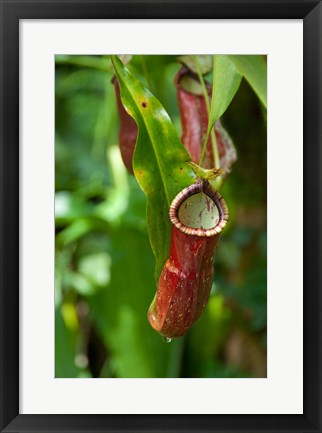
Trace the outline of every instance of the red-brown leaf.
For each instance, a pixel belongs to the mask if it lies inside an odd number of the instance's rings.
[[[120,93],[120,89],[118,81],[115,76],[112,81],[114,85],[119,115],[120,120],[119,139],[119,143],[121,155],[124,163],[129,173],[133,175],[133,168],[132,163],[135,146],[137,137],[138,129],[136,124],[133,118],[128,114],[123,105],[121,100]]]
[[[177,89],[177,94],[180,112],[182,128],[182,132],[181,141],[190,154],[193,162],[198,165],[206,135],[208,123],[208,115],[205,100],[203,95],[197,94],[187,88],[182,86],[182,78],[189,77],[194,80],[198,81],[198,77],[185,67],[182,67],[176,75],[175,82]],[[220,166],[227,172],[229,172],[231,165],[236,161],[237,157],[236,150],[232,141],[228,134],[218,120],[215,125],[215,132],[220,161]],[[210,169],[215,167],[213,147],[211,138],[209,138],[206,149],[204,159],[202,165],[203,168]],[[206,87],[210,98],[211,96],[211,87],[210,83],[206,82]]]

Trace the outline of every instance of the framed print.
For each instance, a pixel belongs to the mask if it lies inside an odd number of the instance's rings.
[[[6,1],[1,2],[1,431],[264,431],[321,432],[321,312],[320,249],[321,39],[321,5],[319,1],[269,2],[170,2]]]

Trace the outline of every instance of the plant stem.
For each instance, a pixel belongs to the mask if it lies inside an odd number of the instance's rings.
[[[202,88],[203,94],[205,100],[208,118],[208,123],[206,135],[205,140],[203,144],[202,151],[199,162],[200,167],[202,163],[204,158],[207,144],[210,136],[211,137],[214,155],[214,160],[215,168],[220,168],[220,162],[215,133],[213,126],[212,124],[211,126],[210,111],[211,105],[210,107],[209,98],[207,90],[203,76],[201,72],[200,64],[199,63],[198,56],[193,56],[196,67],[198,77]]]
[[[193,56],[196,67],[197,73],[202,89],[204,98],[205,98],[205,101],[208,115],[209,115],[210,107],[209,99],[207,90],[203,76],[201,72],[200,64],[198,58],[198,56],[194,55],[196,56]]]
[[[212,144],[214,155],[214,163],[215,167],[213,168],[219,169],[220,167],[220,161],[216,138],[215,129],[213,126],[211,129],[211,136]]]

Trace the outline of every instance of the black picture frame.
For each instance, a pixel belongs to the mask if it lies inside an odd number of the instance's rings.
[[[0,302],[1,314],[1,377],[0,426],[1,432],[68,432],[72,431],[91,432],[122,432],[126,431],[145,432],[239,432],[243,431],[270,432],[322,432],[321,413],[322,404],[321,397],[321,310],[321,168],[321,76],[321,3],[317,1],[296,0],[290,1],[281,0],[273,1],[187,0],[159,1],[135,0],[131,1],[49,0],[0,0],[1,10],[1,168],[0,174],[1,188],[1,248],[0,252],[1,294]],[[96,415],[19,415],[19,19],[104,19],[129,18],[160,19],[164,18],[225,19],[303,19],[304,27],[304,254],[304,415]]]

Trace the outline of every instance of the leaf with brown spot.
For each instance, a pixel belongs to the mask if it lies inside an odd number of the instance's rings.
[[[158,279],[164,264],[169,255],[170,235],[169,207],[173,199],[179,191],[194,182],[191,170],[187,164],[190,158],[186,150],[182,145],[175,129],[167,113],[161,104],[141,82],[135,78],[116,56],[112,56],[112,61],[116,75],[120,84],[122,102],[128,111],[135,120],[138,126],[138,135],[133,160],[133,167],[136,178],[147,197],[147,219],[148,229],[151,245],[156,258],[156,279]],[[142,106],[143,101],[146,106]]]

